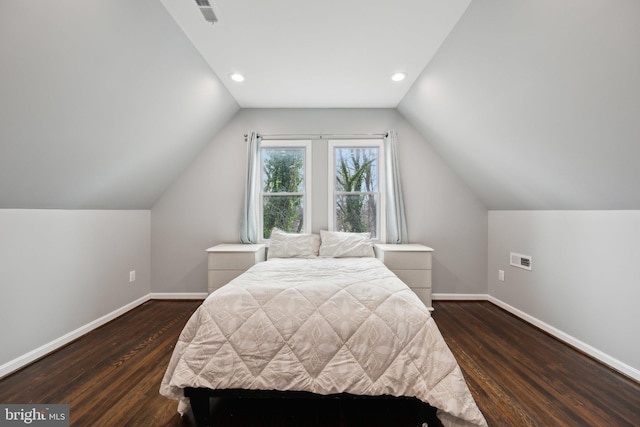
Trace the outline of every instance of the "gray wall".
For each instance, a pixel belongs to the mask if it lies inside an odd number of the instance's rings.
[[[489,211],[489,245],[488,282],[490,295],[596,349],[596,355],[635,378],[640,378],[640,342],[637,338],[640,321],[637,308],[640,297],[640,272],[637,267],[640,254],[640,211]],[[510,251],[533,256],[533,271],[511,267],[508,260]],[[505,270],[505,282],[498,281],[498,269]],[[617,361],[629,366],[621,366]]]
[[[549,0],[474,0],[397,108],[490,210],[488,282],[490,295],[531,317],[596,349],[592,354],[619,360],[635,369],[635,377],[640,379],[640,360],[637,330],[638,273],[634,270],[640,227],[637,217],[640,206],[639,182],[640,88],[640,1],[567,0],[560,2]],[[507,266],[509,250],[533,255],[535,266],[531,273]],[[506,282],[497,282],[497,269],[506,270]],[[631,211],[597,212],[602,209],[627,209]]]
[[[0,339],[11,344],[0,348],[0,365],[150,292],[205,292],[206,284],[205,248],[217,243],[237,241],[243,187],[246,147],[241,137],[249,129],[267,133],[364,133],[398,129],[410,239],[435,247],[434,288],[435,293],[487,293],[638,369],[640,359],[633,329],[639,279],[632,267],[638,256],[638,212],[491,212],[487,239],[487,206],[493,209],[638,209],[640,111],[640,2],[628,1],[475,0],[397,110],[242,110],[227,124],[239,108],[160,3],[149,0],[130,2],[90,2],[63,0],[52,3],[0,1],[0,208],[154,208],[149,211],[110,211],[0,210]],[[535,267],[531,273],[505,267],[508,281],[498,283],[496,277],[510,249],[534,255]],[[315,191],[314,229],[322,228],[326,194]],[[128,270],[137,269],[138,281],[128,284]],[[324,145],[315,143],[317,161]]]
[[[238,242],[246,163],[246,145],[242,136],[250,129],[264,134],[369,133],[382,133],[391,128],[398,130],[399,152],[410,240],[434,247],[434,293],[486,294],[487,209],[450,170],[432,148],[395,109],[243,109],[216,136],[211,143],[152,208],[152,292],[206,292],[206,248],[222,242]],[[313,227],[315,231],[325,226],[327,192],[318,190],[314,194]],[[326,183],[324,143],[314,142],[314,177]]]
[[[0,366],[150,294],[150,207],[239,108],[236,103],[159,1],[145,0],[133,2],[64,0],[39,4],[16,1],[0,1],[0,209],[0,238],[0,351]],[[136,281],[129,284],[128,271],[136,269]],[[63,209],[135,209],[131,210],[88,210],[68,211]]]
[[[162,193],[239,108],[236,103],[160,2],[151,0],[109,1],[58,0],[53,2],[0,1],[0,208],[121,209],[149,209]]]
[[[56,210],[0,210],[0,259],[2,263],[0,270],[0,340],[0,366],[73,331],[150,293],[150,211],[78,211]],[[130,284],[128,273],[136,269],[136,280]]]
[[[453,169],[490,209],[544,210],[563,209],[640,209],[640,192],[636,190],[640,177],[638,136],[640,132],[640,24],[640,2],[624,0],[473,0],[440,49],[399,105],[399,110],[428,140]]]

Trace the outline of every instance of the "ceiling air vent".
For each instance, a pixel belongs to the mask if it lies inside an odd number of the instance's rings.
[[[206,21],[210,22],[211,24],[215,24],[218,20],[217,14],[214,5],[208,0],[195,0],[200,10]]]

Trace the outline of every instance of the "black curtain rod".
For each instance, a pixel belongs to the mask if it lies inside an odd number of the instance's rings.
[[[379,138],[384,138],[388,136],[388,133],[384,133],[382,134],[259,134],[257,135],[263,139],[356,139]],[[244,134],[245,141],[249,134]]]

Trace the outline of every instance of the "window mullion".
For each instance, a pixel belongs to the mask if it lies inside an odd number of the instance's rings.
[[[303,196],[306,194],[303,192],[262,192],[261,195],[266,196]]]

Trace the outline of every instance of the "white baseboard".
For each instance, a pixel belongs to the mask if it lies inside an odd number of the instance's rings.
[[[91,322],[52,341],[0,366],[0,378],[10,374],[40,358],[58,349],[76,339],[120,316],[142,304],[152,299],[178,300],[189,299],[205,299],[209,294],[205,292],[203,293],[150,293]]]
[[[639,382],[640,382],[640,370],[630,366],[611,356],[544,322],[492,296],[488,296],[488,301],[500,307],[518,317],[548,333],[558,339],[581,351],[617,371]]]
[[[13,372],[52,352],[74,340],[103,325],[142,304],[150,300],[150,295],[148,294],[95,320],[48,343],[4,364],[0,366],[0,379]]]
[[[201,293],[150,293],[149,295],[150,299],[167,300],[204,300],[209,294],[205,292]]]
[[[462,294],[440,293],[436,293],[432,295],[432,300],[445,300],[468,301],[487,301],[490,295],[484,294]]]
[[[471,301],[486,300],[546,332],[569,345],[579,350],[626,376],[640,382],[640,370],[628,365],[613,357],[546,323],[504,302],[487,294],[459,294],[437,293],[432,295],[432,300]]]
[[[50,353],[76,339],[116,318],[151,299],[204,299],[209,295],[205,293],[150,293],[67,334],[0,366],[0,379],[9,374]],[[431,297],[435,300],[471,300],[475,301],[484,300],[489,301],[542,330],[598,360],[606,365],[635,380],[640,382],[640,371],[579,340],[536,318],[527,314],[516,308],[498,299],[486,294],[456,294],[436,293]]]

